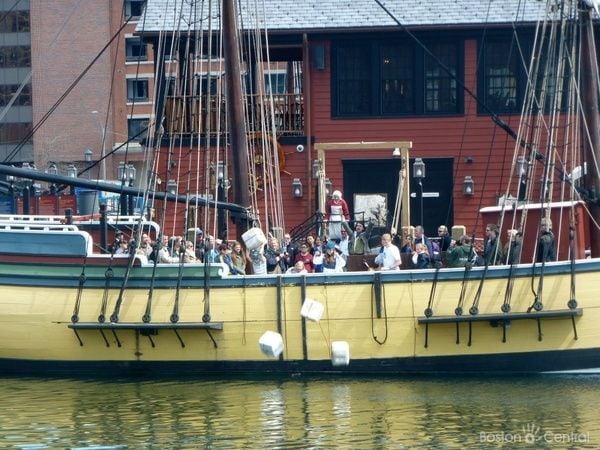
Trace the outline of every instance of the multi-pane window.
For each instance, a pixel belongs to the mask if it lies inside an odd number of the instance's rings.
[[[132,101],[144,101],[148,100],[148,79],[127,79],[127,100],[131,102]]]
[[[370,48],[367,46],[342,46],[337,49],[335,62],[337,69],[336,90],[337,106],[335,109],[338,115],[369,115],[371,112],[371,102],[372,98],[371,89],[371,65]]]
[[[285,72],[273,72],[264,74],[265,90],[266,94],[272,94],[274,95],[279,94],[283,94],[287,93],[287,78]]]
[[[22,11],[12,11],[4,12],[0,13],[0,33],[28,32],[30,31],[30,15],[28,10],[24,10]]]
[[[333,102],[332,112],[334,116],[389,116],[435,114],[455,114],[460,112],[462,106],[459,102],[459,84],[455,79],[463,74],[458,69],[462,63],[462,53],[457,41],[435,42],[428,47],[434,56],[430,56],[422,47],[411,41],[389,41],[351,42],[334,43],[332,50],[333,60]],[[449,72],[440,66],[440,62],[448,67]]]
[[[148,133],[149,118],[133,118],[128,120],[128,139],[134,142],[139,142],[145,139]]]
[[[142,15],[144,7],[146,3],[146,0],[125,0],[125,15],[127,18],[132,17],[138,17]]]
[[[495,112],[507,113],[518,112],[521,101],[519,89],[519,78],[518,61],[516,49],[513,43],[509,40],[487,41],[484,43],[483,56],[483,93],[486,106],[491,110]]]
[[[142,42],[141,38],[126,38],[126,61],[147,61],[147,49],[146,44]]]
[[[13,97],[18,90],[20,86],[18,85],[0,85],[0,107],[7,106],[11,101]],[[20,106],[32,106],[31,91],[31,84],[23,86],[23,87],[19,94],[14,100],[13,105]]]
[[[5,144],[17,144],[23,142],[23,140],[27,138],[26,143],[32,143],[32,136],[30,135],[32,128],[32,123],[0,123],[0,143]]]
[[[382,103],[381,112],[385,114],[392,113],[411,113],[414,109],[414,61],[412,47],[408,45],[383,45],[381,48],[381,56],[380,60],[381,68],[381,101]]]
[[[424,64],[425,111],[429,113],[446,112],[457,111],[457,75],[456,71],[458,59],[456,44],[438,43],[428,47],[433,56],[426,54]]]
[[[196,79],[195,94],[207,95],[208,94],[213,95],[217,94],[219,79],[218,75],[214,75],[197,75]]]
[[[0,49],[0,67],[6,68],[25,67],[31,67],[31,50],[29,46],[2,46]]]

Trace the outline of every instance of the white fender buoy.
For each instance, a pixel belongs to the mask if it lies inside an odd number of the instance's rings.
[[[344,341],[333,341],[331,344],[331,358],[333,366],[345,366],[349,365],[350,358],[349,347],[348,342]]]
[[[267,331],[259,338],[259,345],[261,350],[263,354],[270,357],[277,358],[282,352],[284,348],[283,340],[281,334],[271,331]]]
[[[309,298],[305,298],[300,312],[301,316],[315,322],[319,322],[323,314],[324,310],[324,305],[317,301]]]

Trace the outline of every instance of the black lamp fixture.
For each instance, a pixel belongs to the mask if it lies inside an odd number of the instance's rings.
[[[423,158],[415,158],[414,162],[413,163],[413,177],[417,179],[420,179],[425,178],[426,174],[426,169],[425,164],[422,159]]]
[[[91,149],[88,149],[84,150],[84,160],[87,164],[88,163],[92,162],[93,152]]]
[[[167,192],[170,194],[175,195],[177,192],[177,183],[175,180],[171,179],[170,178],[167,182],[166,187]]]
[[[303,187],[301,182],[299,178],[294,178],[292,182],[292,193],[295,198],[299,198],[303,197]]]
[[[474,182],[471,176],[465,176],[463,184],[463,194],[466,196],[470,196],[474,195]]]
[[[312,171],[313,178],[316,179],[318,178],[320,169],[320,162],[318,159],[314,159],[316,160],[313,160]]]

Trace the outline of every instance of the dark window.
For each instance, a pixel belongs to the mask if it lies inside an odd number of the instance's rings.
[[[0,23],[0,33],[26,32],[30,32],[30,20],[29,11],[12,11],[1,14]]]
[[[149,118],[143,118],[141,119],[128,119],[128,138],[134,142],[139,142],[145,139],[148,133],[147,128],[149,124]]]
[[[196,76],[196,93],[204,95],[208,94],[212,95],[216,95],[218,87],[219,79],[218,77],[213,75],[209,76],[206,75]]]
[[[138,17],[142,15],[144,7],[146,3],[146,0],[125,0],[125,15],[127,18],[132,17]]]
[[[32,129],[32,123],[0,123],[0,144],[17,144],[22,142],[30,133]],[[28,136],[30,137],[24,142],[28,143],[32,143],[32,136]]]
[[[6,106],[10,103],[13,96],[18,90],[20,86],[18,85],[0,85],[0,106]],[[12,105],[19,106],[32,106],[31,91],[31,85],[25,85],[19,94],[14,101]]]
[[[371,61],[369,47],[359,46],[350,46],[346,47],[339,47],[336,53],[337,81],[336,79],[337,95],[337,106],[336,110],[339,115],[369,115],[371,111]]]
[[[457,75],[456,71],[458,60],[457,49],[455,44],[438,43],[430,46],[429,49],[435,58],[426,53],[424,63],[425,112],[430,113],[457,112]],[[444,67],[449,68],[449,72]]]
[[[176,84],[177,80],[176,77],[171,76],[167,76],[165,79],[165,87],[166,95],[171,97],[176,95]]]
[[[265,92],[267,95],[272,94],[287,94],[287,86],[286,79],[287,81],[286,73],[269,73],[264,75],[265,88]]]
[[[0,66],[4,68],[27,67],[31,67],[31,50],[29,46],[4,46],[0,48]]]
[[[143,61],[147,60],[147,55],[146,44],[144,44],[140,38],[127,38],[126,41],[126,61]]]
[[[381,48],[381,93],[382,105],[381,112],[384,114],[396,113],[401,114],[414,112],[414,79],[413,54],[412,47],[408,45],[383,45]]]
[[[148,80],[144,79],[127,79],[127,97],[128,101],[143,101],[148,100]]]
[[[438,114],[455,114],[461,111],[462,105],[459,101],[459,84],[454,77],[463,77],[459,68],[462,63],[462,52],[457,42],[436,42],[426,45],[436,58],[428,55],[421,46],[409,41],[392,41],[388,40],[365,43],[344,42],[334,43],[332,48],[333,68],[332,74],[333,84],[333,101],[332,114],[337,117],[352,116],[388,116]],[[449,69],[450,74],[439,65],[438,59]]]
[[[522,97],[520,93],[518,56],[514,45],[509,38],[508,40],[486,41],[482,52],[483,58],[483,92],[484,102],[489,109],[497,113],[515,113],[519,111],[522,100]]]

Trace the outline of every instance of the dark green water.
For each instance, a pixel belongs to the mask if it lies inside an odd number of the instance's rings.
[[[51,448],[156,449],[314,448],[391,449],[415,448],[440,449],[503,448],[600,448],[600,375],[546,376],[522,378],[411,378],[407,379],[307,378],[245,380],[116,380],[112,381],[52,379],[0,378],[0,448],[37,449]]]

